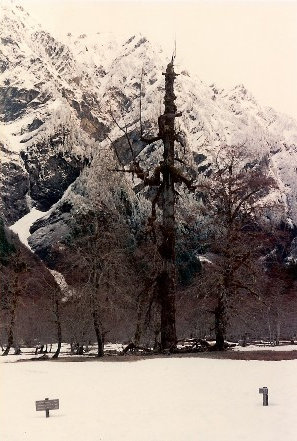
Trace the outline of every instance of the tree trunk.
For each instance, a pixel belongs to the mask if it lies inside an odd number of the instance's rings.
[[[154,331],[154,341],[153,350],[159,352],[160,350],[160,343],[158,337],[160,333],[159,329]]]
[[[55,293],[54,302],[54,313],[56,318],[57,332],[58,345],[57,349],[54,354],[52,358],[54,359],[58,358],[59,355],[61,350],[62,340],[62,332],[61,323],[60,308],[60,304],[59,300],[58,293]]]
[[[96,336],[97,342],[97,357],[103,357],[104,355],[104,339],[101,330],[100,323],[97,311],[95,311],[97,310],[93,311],[93,318],[94,328]]]
[[[6,348],[2,355],[2,356],[6,356],[8,355],[10,350],[13,345],[14,339],[13,335],[13,331],[14,323],[11,322],[8,333],[8,343]]]
[[[104,339],[103,334],[101,329],[101,325],[98,311],[97,306],[95,303],[96,299],[95,301],[94,295],[92,292],[90,296],[91,307],[91,311],[93,319],[94,330],[96,335],[97,345],[97,357],[103,357],[104,355]]]
[[[70,350],[71,354],[74,354],[75,352],[75,343],[76,342],[72,341],[70,343]]]
[[[59,305],[59,300],[56,300],[56,319],[57,331],[58,345],[56,350],[52,358],[54,359],[58,358],[59,355],[61,350],[62,342],[62,333],[60,316]]]
[[[222,351],[225,349],[226,324],[226,311],[224,298],[222,294],[221,294],[218,300],[218,304],[216,308],[215,309],[215,328],[216,342],[215,346],[217,350]]]
[[[17,295],[13,293],[12,305],[11,303],[10,314],[10,322],[8,330],[8,337],[7,346],[5,350],[2,355],[2,356],[6,356],[8,355],[10,350],[14,343],[14,330],[16,314],[17,299]]]
[[[136,346],[139,346],[142,333],[142,326],[141,322],[142,316],[142,305],[139,304],[138,306],[137,317],[137,321],[136,328],[134,336],[134,342]]]
[[[277,311],[276,324],[276,340],[275,342],[276,346],[279,346],[280,342],[280,338],[281,326],[280,320],[279,311]]]
[[[174,178],[172,174],[174,167],[174,154],[175,132],[174,123],[176,115],[176,106],[174,102],[176,98],[174,94],[174,81],[176,76],[173,66],[173,62],[168,64],[165,75],[165,99],[164,97],[165,111],[162,117],[162,131],[161,135],[164,145],[164,151],[163,155],[164,159],[163,174],[163,208],[162,230],[163,240],[160,248],[160,252],[163,262],[163,268],[161,273],[158,278],[158,288],[161,310],[161,350],[172,350],[176,345],[175,306],[175,239],[176,235]]]

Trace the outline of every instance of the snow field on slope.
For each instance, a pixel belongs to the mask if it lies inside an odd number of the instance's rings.
[[[6,363],[2,357],[0,365],[2,384],[0,395],[0,428],[3,441],[47,441],[51,440],[68,441],[212,441],[295,441],[297,434],[296,403],[297,381],[297,360],[272,362],[169,358],[141,360],[134,362],[45,362]],[[45,419],[45,412],[35,412],[35,400],[60,398],[60,410],[50,411],[50,418]],[[263,386],[269,387],[269,407],[262,407],[262,397],[257,390]]]
[[[49,210],[45,212],[38,210],[33,207],[30,212],[25,215],[9,227],[16,234],[17,234],[21,242],[27,247],[31,249],[30,244],[29,246],[28,240],[30,236],[30,229],[33,224],[38,220],[42,218],[44,219],[48,218],[58,205],[61,201],[69,195],[71,188],[73,183],[68,186],[60,200],[51,206]]]
[[[32,208],[30,212],[25,215],[17,221],[12,225],[11,224],[10,228],[13,232],[17,234],[21,242],[26,246],[31,249],[28,243],[28,239],[30,235],[30,228],[33,224],[36,221],[47,214],[47,212],[43,212],[34,208]]]

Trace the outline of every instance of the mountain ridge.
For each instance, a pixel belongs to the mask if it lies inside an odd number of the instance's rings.
[[[131,157],[124,133],[118,126],[127,130],[140,160],[148,168],[157,163],[160,157],[160,144],[156,143],[149,148],[139,141],[139,96],[142,95],[142,121],[146,134],[157,134],[157,115],[161,113],[164,87],[162,73],[166,65],[166,57],[141,34],[125,39],[114,40],[99,33],[94,36],[82,35],[77,38],[72,35],[66,35],[67,44],[58,41],[33,21],[26,12],[13,3],[9,3],[1,21],[1,67],[4,85],[1,89],[2,102],[0,123],[3,166],[1,176],[2,197],[1,212],[7,223],[12,224],[31,210],[31,203],[37,209],[45,212],[60,201],[67,189],[80,187],[79,180],[85,167],[95,168],[98,163],[94,158],[111,144],[123,163],[128,165]],[[177,147],[178,151],[198,173],[207,173],[221,146],[244,144],[251,157],[265,162],[277,184],[272,197],[283,205],[282,221],[297,225],[297,187],[295,180],[297,165],[297,123],[293,118],[261,106],[243,85],[238,85],[229,90],[220,89],[214,84],[208,86],[190,75],[185,69],[181,69],[176,84],[177,106],[182,115],[178,122],[178,129],[185,148]],[[139,183],[134,184],[128,176],[125,184],[131,193]],[[42,235],[34,233],[31,239],[39,248]]]

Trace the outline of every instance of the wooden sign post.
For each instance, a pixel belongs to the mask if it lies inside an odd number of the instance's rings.
[[[36,411],[44,411],[46,412],[46,416],[48,419],[49,415],[49,411],[52,410],[59,409],[59,399],[54,399],[50,400],[47,398],[45,398],[45,400],[36,401]]]
[[[264,388],[259,388],[259,393],[262,394],[263,394],[263,406],[268,406],[268,388],[266,387],[262,387]]]

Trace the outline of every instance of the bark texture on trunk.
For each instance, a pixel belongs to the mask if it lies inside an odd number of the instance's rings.
[[[161,349],[166,350],[174,348],[177,342],[175,320],[175,286],[176,282],[175,265],[175,248],[176,232],[175,209],[175,200],[174,177],[172,173],[174,169],[175,120],[177,108],[175,104],[174,83],[176,76],[174,71],[173,62],[168,64],[165,75],[165,96],[164,100],[165,108],[164,114],[160,118],[160,133],[164,146],[163,159],[164,157],[163,174],[163,194],[162,209],[163,213],[162,222],[162,233],[163,237],[160,252],[163,263],[163,268],[161,273],[158,278],[159,295],[161,310]]]
[[[215,325],[216,345],[216,349],[221,351],[225,349],[226,327],[227,323],[226,322],[226,310],[225,303],[223,295],[221,295],[218,300],[218,303],[216,308],[215,309]]]
[[[164,99],[165,109],[163,114],[158,117],[158,125],[159,131],[157,136],[147,138],[142,136],[142,126],[141,129],[141,140],[147,144],[162,140],[163,144],[163,159],[150,176],[148,171],[143,170],[137,161],[134,160],[132,165],[129,170],[120,170],[125,172],[127,171],[134,174],[143,181],[144,185],[157,188],[157,192],[152,202],[152,214],[149,220],[149,225],[153,235],[154,239],[157,239],[152,228],[157,217],[156,210],[157,203],[162,211],[162,223],[161,227],[162,239],[159,248],[162,264],[157,276],[154,280],[156,287],[155,291],[157,300],[160,307],[160,314],[161,350],[171,350],[175,348],[177,343],[175,317],[176,313],[175,300],[176,272],[175,251],[176,231],[175,208],[175,182],[183,183],[190,189],[192,184],[191,180],[186,178],[181,171],[175,168],[175,142],[178,138],[175,129],[175,118],[182,115],[177,110],[175,103],[176,97],[174,93],[174,82],[177,76],[174,70],[173,57],[171,61],[167,66],[166,71],[163,75],[165,76],[165,95]],[[133,155],[132,145],[126,131],[123,131],[126,137]],[[138,326],[136,334],[136,342],[140,337],[140,326]],[[141,316],[141,310],[138,315]]]

